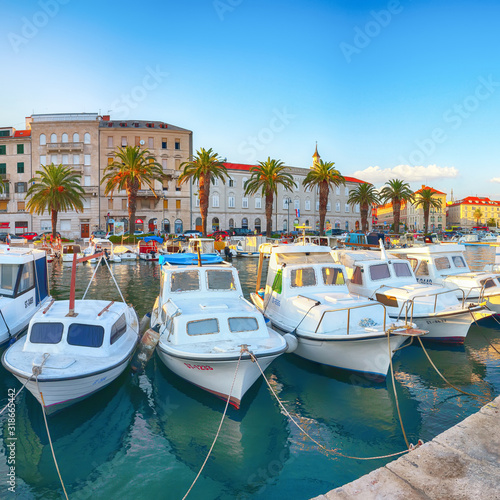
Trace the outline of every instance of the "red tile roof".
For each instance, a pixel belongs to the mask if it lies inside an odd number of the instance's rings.
[[[470,205],[474,204],[477,205],[487,205],[500,206],[500,201],[495,201],[490,199],[486,197],[476,197],[470,196],[460,200],[456,201],[450,205],[448,206],[457,206],[465,204]]]
[[[31,130],[16,130],[14,134],[14,137],[27,137],[31,136]]]
[[[426,189],[430,189],[432,193],[436,194],[445,195],[447,194],[428,186],[421,186],[423,187],[419,190],[414,193],[417,194],[421,192],[422,190]]]

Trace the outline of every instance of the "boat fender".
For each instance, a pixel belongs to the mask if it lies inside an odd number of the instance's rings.
[[[140,322],[140,326],[139,331],[141,336],[143,335],[146,330],[150,327],[151,316],[151,312],[147,312],[143,317]]]
[[[262,299],[264,299],[265,292],[264,288],[260,288],[257,293],[260,297]]]
[[[293,352],[297,349],[298,345],[298,340],[296,336],[290,333],[284,334],[284,338],[287,344],[287,348],[285,352],[289,353]]]
[[[159,333],[160,324],[158,324],[153,328],[149,328],[144,334],[137,347],[131,362],[131,369],[133,373],[139,374],[143,372],[148,362],[152,356],[159,341],[160,334]]]

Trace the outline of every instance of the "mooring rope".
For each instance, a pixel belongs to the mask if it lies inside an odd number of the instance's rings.
[[[227,412],[230,401],[231,396],[238,371],[241,359],[244,352],[249,352],[252,357],[252,355],[245,345],[242,345],[239,357],[233,379],[229,393],[227,399],[224,411],[215,436],[211,446],[205,459],[199,471],[188,490],[184,496],[182,500],[185,500],[191,491],[197,481],[203,470],[209,458],[217,440],[219,436],[225,416]]]
[[[423,441],[419,440],[417,445],[410,444],[408,449],[390,454],[380,456],[368,457],[357,457],[344,454],[334,449],[329,449],[320,443],[315,439],[297,422],[286,408],[276,393],[266,377],[256,357],[250,352],[251,357],[258,367],[269,389],[286,415],[298,429],[321,449],[328,454],[333,454],[345,458],[359,460],[372,460],[389,458],[407,453],[417,448],[423,444]]]
[[[43,416],[47,433],[52,454],[54,462],[60,482],[61,483],[66,500],[68,500],[68,497],[63,480],[61,476],[60,472],[53,447],[53,446],[49,429],[45,411],[45,405],[43,395],[39,388],[38,381],[38,376],[41,372],[41,367],[33,367],[40,369],[37,371],[35,381],[36,381],[37,389],[40,395]]]
[[[419,336],[418,339],[423,350],[427,358],[431,364],[432,366],[441,378],[450,386],[461,393],[477,398],[486,399],[485,396],[480,395],[467,392],[457,387],[447,380],[441,373],[431,359],[420,338]]]
[[[499,354],[500,354],[500,350],[499,352],[494,345],[490,342],[484,334],[482,334],[483,337],[492,348]],[[469,308],[469,311],[472,317],[475,324],[480,328],[481,328],[481,324],[480,326],[475,318],[473,311]],[[500,323],[495,316],[497,314],[496,313],[491,315],[491,318],[500,325]]]
[[[11,402],[10,400],[7,404],[0,412],[0,415],[3,414],[3,413],[11,403],[12,401],[16,401],[15,400],[22,391],[33,377],[33,375],[28,378],[19,391],[16,392],[14,397]]]

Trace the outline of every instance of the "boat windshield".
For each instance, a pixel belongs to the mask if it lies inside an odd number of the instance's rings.
[[[411,277],[412,275],[409,265],[406,263],[394,263],[393,266],[397,277]]]
[[[194,335],[199,335],[214,334],[219,332],[219,328],[218,319],[213,318],[207,319],[187,322],[187,334],[191,336]]]
[[[254,331],[258,330],[258,323],[256,319],[252,317],[234,317],[228,319],[230,331],[233,332],[239,332]]]
[[[14,295],[14,290],[20,266],[19,264],[0,264],[0,293],[2,296],[11,297]]]
[[[322,267],[322,275],[324,284],[329,286],[336,285],[345,285],[345,281],[344,276],[342,269],[333,267]]]
[[[183,271],[179,272],[173,272],[171,275],[171,292],[178,292],[195,291],[200,289],[200,284],[199,275],[198,271]]]
[[[98,347],[102,347],[104,335],[104,327],[97,325],[73,323],[69,326],[67,338],[68,344],[75,346],[99,348]]]
[[[306,252],[298,252],[296,253],[277,253],[276,256],[278,265],[285,263],[288,265],[295,264],[310,264],[323,263],[334,264],[334,259],[330,252],[316,252],[312,253]]]
[[[439,257],[434,260],[434,262],[437,270],[443,270],[450,269],[451,267],[448,257]]]
[[[389,267],[387,264],[376,264],[378,265],[373,265],[369,267],[369,272],[371,280],[375,281],[376,280],[380,280],[390,278],[390,274]]]
[[[455,255],[457,256],[452,256],[453,263],[456,268],[466,268],[467,266],[462,256],[461,256]]]
[[[316,285],[316,276],[313,268],[307,267],[308,268],[293,269],[291,272],[291,287],[299,287],[312,286]]]
[[[207,273],[208,290],[235,290],[236,288],[234,281],[233,275],[232,271],[228,270],[208,270]]]

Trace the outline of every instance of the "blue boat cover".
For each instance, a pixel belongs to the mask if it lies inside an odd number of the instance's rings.
[[[144,238],[144,242],[149,243],[147,242],[154,241],[155,241],[159,243],[163,243],[163,239],[161,237],[155,236],[148,236]]]
[[[159,260],[160,265],[167,263],[175,265],[198,265],[198,255],[195,253],[176,253],[174,254],[160,255]],[[222,256],[214,253],[206,253],[201,255],[202,264],[215,264],[223,262]]]

